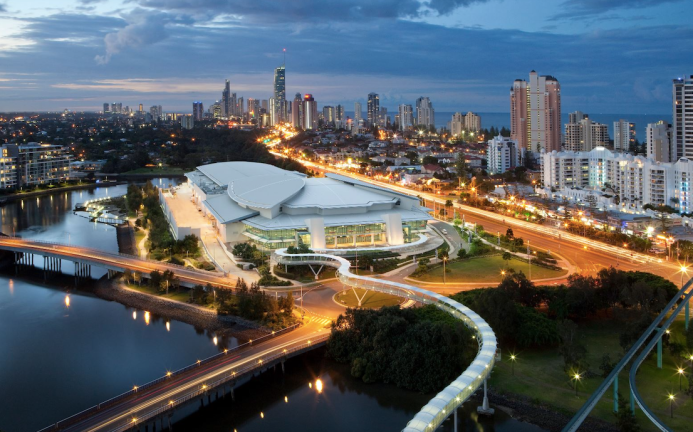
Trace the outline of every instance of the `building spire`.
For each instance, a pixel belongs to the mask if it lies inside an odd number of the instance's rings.
[[[284,58],[283,61],[283,65],[285,68],[286,52],[286,48],[283,48],[283,54]]]

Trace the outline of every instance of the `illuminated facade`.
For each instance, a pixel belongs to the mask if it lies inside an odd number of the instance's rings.
[[[538,153],[542,151],[548,152],[561,149],[561,104],[560,85],[557,79],[551,76],[539,76],[535,71],[531,71],[528,82],[519,79],[514,82],[510,92],[511,112],[511,138],[530,151]]]
[[[426,230],[430,217],[426,209],[420,206],[417,198],[401,194],[336,174],[329,174],[324,178],[309,178],[300,173],[286,171],[270,165],[247,162],[224,162],[197,167],[196,171],[186,174],[192,186],[194,199],[211,221],[224,243],[251,241],[267,249],[276,249],[304,243],[314,249],[347,248],[361,248],[402,245],[419,239],[418,233]]]
[[[29,186],[62,182],[70,178],[70,164],[71,158],[63,146],[33,143],[19,145],[13,144],[6,144],[0,147],[1,154],[0,171],[0,187],[7,188],[21,188]]]

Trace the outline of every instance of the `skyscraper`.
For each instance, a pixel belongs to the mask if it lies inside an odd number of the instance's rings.
[[[473,112],[469,111],[465,116],[465,125],[466,129],[470,131],[477,132],[481,129],[481,117]]]
[[[311,94],[304,94],[303,104],[304,122],[303,128],[306,130],[313,130],[317,129],[318,125],[318,116],[317,103],[314,99]]]
[[[369,128],[377,125],[380,111],[379,102],[379,95],[375,93],[371,93],[368,95],[367,110],[367,119]]]
[[[229,101],[229,106],[228,117],[234,117],[239,115],[237,109],[237,97],[236,93],[232,93],[230,98]]]
[[[222,113],[222,117],[227,118],[231,116],[231,99],[230,84],[229,80],[226,80],[224,89],[222,93],[221,108]]]
[[[275,101],[274,114],[274,122],[276,123],[281,122],[286,120],[286,103],[285,80],[285,66],[283,65],[275,69],[274,80],[274,97]]]
[[[108,103],[104,103],[103,106],[103,110],[104,114],[109,113],[110,111],[110,104]]]
[[[355,102],[354,107],[354,123],[357,124],[363,119],[362,114],[362,106],[360,102]]]
[[[622,119],[618,121],[614,122],[614,150],[619,151],[626,152],[630,151],[635,143],[635,124]]]
[[[431,102],[428,97],[419,97],[416,102],[416,107],[417,125],[427,127],[425,128],[430,128],[431,126],[435,126],[435,119],[434,110]]]
[[[540,76],[534,71],[530,71],[529,82],[519,79],[514,82],[510,92],[511,112],[511,138],[517,141],[518,145],[534,152],[561,150],[561,112],[560,85],[557,79],[551,76]]]
[[[141,102],[139,105],[138,113],[141,114],[145,111],[143,109],[143,105]]]
[[[336,121],[335,114],[335,110],[333,106],[324,106],[322,112],[325,126],[334,126]]]
[[[345,126],[346,119],[344,111],[344,106],[342,105],[337,105],[335,108],[335,123],[336,127],[340,128],[344,128]]]
[[[303,107],[302,96],[300,93],[296,93],[294,100],[292,102],[292,108],[291,112],[292,116],[291,119],[293,127],[298,128],[303,128],[304,123],[303,120]]]
[[[673,118],[671,140],[672,152],[671,150],[672,163],[683,157],[689,158],[693,157],[693,116],[693,74],[686,78],[678,78],[673,80]]]
[[[378,125],[383,128],[388,126],[388,121],[387,108],[385,107],[381,107],[379,111],[378,120]]]
[[[413,109],[412,105],[408,104],[401,104],[398,109],[399,123],[399,130],[404,131],[410,129],[414,125],[413,118]]]
[[[450,123],[450,131],[452,136],[455,137],[462,134],[463,130],[465,130],[465,117],[461,113],[457,112],[453,114]]]
[[[197,102],[193,102],[193,117],[195,121],[200,121],[203,119],[204,113],[203,103],[199,101],[195,101]]]
[[[565,142],[564,146],[565,150],[586,152],[600,146],[603,147],[609,143],[608,129],[607,125],[593,122],[586,115],[576,123],[571,123],[565,124]],[[571,117],[576,119],[578,117]]]

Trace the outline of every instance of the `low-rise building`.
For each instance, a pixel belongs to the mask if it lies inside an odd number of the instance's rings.
[[[34,143],[24,144],[5,144],[0,147],[2,162],[0,162],[0,176],[6,180],[0,180],[1,187],[10,189],[62,182],[70,179],[70,165],[71,157],[63,146],[47,144]]]

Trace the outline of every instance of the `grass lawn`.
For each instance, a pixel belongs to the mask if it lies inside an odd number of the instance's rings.
[[[122,173],[125,174],[163,174],[161,175],[172,174],[177,175],[184,174],[184,170],[182,168],[172,167],[144,167]]]
[[[510,352],[505,349],[502,354],[502,361],[496,364],[490,383],[495,390],[524,395],[535,401],[539,401],[569,415],[576,413],[589,396],[602,383],[599,367],[603,355],[608,353],[613,363],[621,359],[623,352],[618,342],[622,327],[619,322],[608,319],[601,319],[579,323],[579,332],[588,351],[589,370],[597,376],[580,379],[578,388],[579,396],[575,396],[574,384],[563,369],[563,361],[556,348],[544,349],[527,349],[516,352],[515,375],[511,373],[512,369],[509,358]],[[664,348],[663,369],[656,368],[656,354],[652,354],[639,369],[637,381],[638,389],[648,405],[660,419],[667,423],[673,430],[690,430],[693,419],[693,401],[691,397],[678,390],[678,376],[675,372],[678,365],[688,367],[687,362],[682,364]],[[613,388],[610,387],[590,415],[611,422],[616,422],[613,413]],[[619,390],[627,401],[629,396],[628,368],[619,375]],[[672,341],[684,342],[682,333],[683,321],[679,319],[672,327]],[[636,408],[636,417],[644,431],[652,431],[656,430],[642,412]],[[677,402],[674,407],[674,419],[669,418],[669,404],[666,395],[671,392],[677,394]],[[683,384],[685,390],[687,382],[684,377]]]
[[[446,282],[451,283],[457,282],[462,283],[471,283],[475,282],[484,283],[498,283],[502,280],[501,271],[508,267],[528,274],[528,263],[515,259],[509,261],[504,261],[500,255],[488,256],[490,257],[475,258],[459,261],[451,262],[445,266],[449,270],[446,274]],[[553,270],[537,266],[532,264],[531,274],[532,280],[545,279],[566,275],[568,270]],[[427,274],[416,277],[414,279],[424,282],[443,283],[443,266],[430,270]]]
[[[132,289],[140,292],[182,302],[186,302],[190,297],[189,289],[181,288],[177,291],[170,290],[169,294],[161,293],[156,290],[148,285],[144,285],[140,286],[136,284],[128,284],[127,286]]]
[[[358,302],[356,295],[359,297],[363,296],[361,307],[377,309],[384,306],[393,306],[402,303],[403,299],[399,297],[379,292],[357,288],[355,289],[349,289],[336,294],[335,299],[341,304],[347,307],[358,307]],[[354,293],[355,290],[356,296]]]

